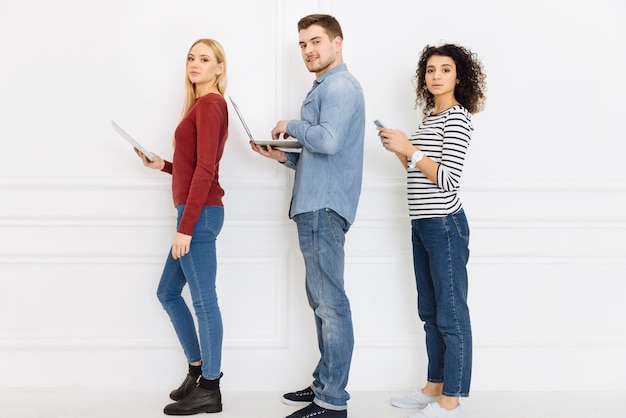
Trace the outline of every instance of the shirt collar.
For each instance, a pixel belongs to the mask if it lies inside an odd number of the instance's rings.
[[[347,71],[347,66],[345,63],[341,63],[324,74],[318,78],[316,78],[315,83],[320,84],[326,78],[333,74],[338,72]]]

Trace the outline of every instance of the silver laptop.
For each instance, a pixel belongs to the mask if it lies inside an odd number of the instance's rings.
[[[266,139],[262,140],[254,138],[249,129],[244,119],[242,114],[232,98],[233,97],[228,96],[248,136],[251,141],[258,145],[270,145],[277,148],[301,148],[302,144],[298,140],[294,138],[280,139]]]

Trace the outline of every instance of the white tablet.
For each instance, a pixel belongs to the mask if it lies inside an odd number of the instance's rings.
[[[153,154],[140,144],[112,120],[111,122],[113,129],[129,143],[134,147],[138,149],[140,152],[144,154],[149,161],[153,161]]]

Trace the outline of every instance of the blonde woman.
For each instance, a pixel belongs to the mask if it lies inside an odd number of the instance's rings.
[[[187,55],[185,100],[181,120],[175,132],[173,162],[165,161],[155,153],[152,163],[141,152],[136,151],[145,166],[171,174],[173,200],[178,212],[177,227],[158,287],[157,296],[170,318],[189,364],[188,374],[179,388],[171,392],[170,397],[177,402],[165,406],[164,413],[168,415],[188,415],[205,412],[220,412],[222,408],[220,388],[223,327],[216,291],[216,239],[223,225],[224,211],[222,200],[224,192],[219,182],[219,166],[228,132],[228,120],[227,105],[223,96],[226,86],[226,64],[224,50],[216,40],[200,39],[192,45]],[[198,326],[197,330],[190,310],[181,295],[185,284],[189,287]]]

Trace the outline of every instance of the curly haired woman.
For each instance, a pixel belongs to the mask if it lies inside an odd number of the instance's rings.
[[[469,310],[467,302],[468,286],[467,264],[469,257],[469,226],[458,194],[465,156],[473,130],[471,115],[483,110],[486,87],[482,64],[471,51],[458,45],[446,44],[439,46],[426,46],[422,52],[415,75],[417,100],[415,105],[422,108],[424,117],[417,131],[410,138],[401,130],[379,127],[379,135],[384,148],[395,153],[407,171],[407,196],[412,229],[413,260],[418,296],[418,314],[424,325],[428,361],[427,384],[422,388],[390,401],[395,407],[424,409],[409,418],[459,418],[464,416],[458,398],[469,396],[472,364],[472,337]]]

